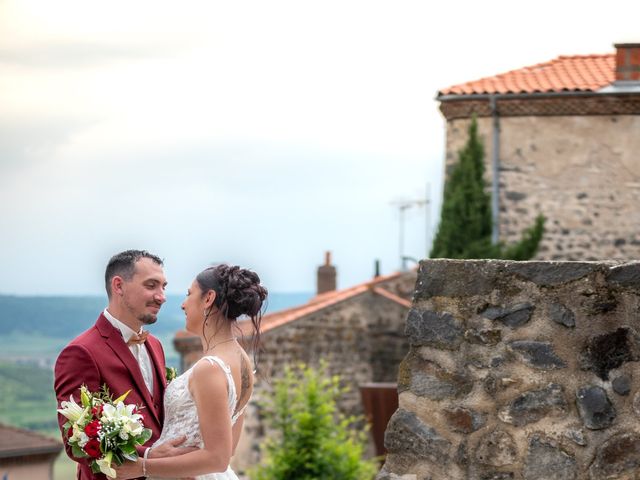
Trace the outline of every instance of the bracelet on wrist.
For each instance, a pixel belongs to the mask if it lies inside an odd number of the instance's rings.
[[[151,446],[144,451],[142,461],[142,470],[143,476],[147,477],[147,472],[146,463],[148,456],[152,448]]]

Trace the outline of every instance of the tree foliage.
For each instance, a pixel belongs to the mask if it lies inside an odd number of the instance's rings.
[[[293,368],[286,367],[283,377],[274,381],[274,394],[261,405],[265,408],[268,431],[274,431],[263,447],[263,461],[249,473],[252,480],[314,480],[318,479],[371,480],[377,471],[377,461],[362,459],[366,443],[366,432],[353,428],[358,419],[353,417],[345,417],[337,412],[336,402],[344,390],[339,387],[339,377],[327,377],[324,364],[318,371],[304,365]]]
[[[521,240],[513,245],[495,244],[491,243],[492,225],[491,198],[484,177],[484,147],[477,131],[477,122],[474,116],[468,130],[469,138],[463,149],[458,152],[458,162],[454,166],[445,184],[444,195],[440,224],[430,254],[430,258],[451,258],[466,259],[497,258],[519,260],[527,260],[535,256],[544,232],[545,217],[539,215],[532,226],[525,231]]]

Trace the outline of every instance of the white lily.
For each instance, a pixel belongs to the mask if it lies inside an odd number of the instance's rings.
[[[75,442],[75,443],[79,442],[83,433],[83,432],[77,424],[73,424],[71,428],[72,428],[73,433],[71,437],[69,438],[69,442]]]
[[[116,478],[117,473],[111,466],[112,456],[112,452],[107,452],[104,457],[96,461],[96,462],[99,467],[101,472],[109,477]]]
[[[60,403],[62,408],[57,410],[58,412],[73,423],[77,423],[85,414],[85,410],[81,406],[76,403],[72,395],[70,398],[70,401],[64,401]]]

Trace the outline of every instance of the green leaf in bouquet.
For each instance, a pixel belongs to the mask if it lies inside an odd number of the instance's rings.
[[[74,457],[79,458],[85,458],[89,456],[89,455],[84,452],[79,446],[75,445],[71,445],[72,453]]]
[[[145,428],[140,435],[136,440],[138,444],[142,445],[148,441],[151,437],[152,433],[151,429]]]
[[[131,461],[135,462],[137,460],[138,456],[137,454],[133,454],[125,453],[123,451],[123,457],[128,460]]]
[[[91,467],[92,473],[100,473],[100,468],[96,461],[94,461],[91,463]]]
[[[133,455],[137,455],[137,452],[135,446],[129,443],[124,445],[123,446],[122,444],[121,449],[123,453],[124,454]],[[126,455],[125,456],[127,459]]]
[[[118,466],[123,464],[125,460],[125,458],[121,452],[117,451],[113,453],[112,461]]]

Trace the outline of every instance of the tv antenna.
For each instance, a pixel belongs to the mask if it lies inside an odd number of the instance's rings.
[[[425,244],[427,244],[429,240],[430,216],[430,191],[429,184],[427,184],[425,198],[420,199],[402,200],[391,202],[391,204],[397,208],[399,213],[399,249],[400,267],[401,271],[407,271],[407,261],[409,260],[417,263],[418,261],[412,257],[405,255],[405,231],[405,211],[413,207],[425,207]],[[428,251],[425,255],[428,255]]]

